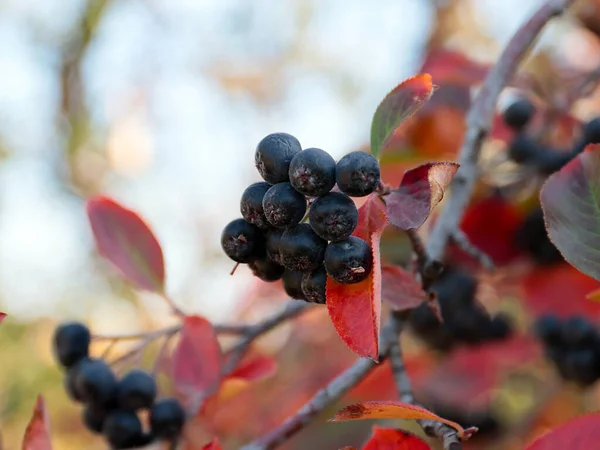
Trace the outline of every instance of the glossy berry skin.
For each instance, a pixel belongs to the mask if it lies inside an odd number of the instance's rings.
[[[272,185],[265,182],[258,182],[251,185],[245,189],[242,195],[240,203],[240,208],[242,216],[246,221],[262,229],[268,229],[270,225],[265,216],[262,203],[265,194]]]
[[[301,285],[301,289],[307,301],[319,304],[326,304],[326,288],[327,274],[323,265],[316,270],[310,273],[303,274]]]
[[[102,406],[99,406],[93,403],[90,403],[85,405],[81,413],[82,421],[85,427],[89,430],[95,433],[102,433],[103,428],[106,418],[111,411],[110,409]]]
[[[277,264],[281,264],[280,245],[281,236],[282,236],[285,229],[278,228],[280,229],[271,229],[266,235],[266,253],[268,258]]]
[[[520,135],[515,136],[508,148],[508,157],[516,163],[523,163],[532,161],[538,154],[540,150],[538,144],[530,138],[524,135],[518,134]]]
[[[372,269],[372,251],[370,245],[364,240],[350,235],[348,239],[328,244],[325,254],[324,263],[327,273],[336,281],[343,284],[351,284],[360,282],[367,278]]]
[[[353,197],[360,197],[368,195],[377,188],[380,181],[380,169],[378,161],[370,154],[365,152],[357,151],[345,155],[338,163],[336,167],[336,181],[339,188],[343,193]]]
[[[248,266],[251,270],[254,276],[266,282],[272,282],[280,279],[285,269],[281,265],[276,263],[267,257],[265,257],[248,263]]]
[[[516,130],[522,130],[530,121],[535,113],[535,107],[531,101],[525,98],[522,98],[517,100],[507,107],[503,113],[503,119],[506,125]]]
[[[593,324],[588,321],[585,317],[579,316],[572,316],[565,320],[561,328],[561,339],[564,344],[570,347],[584,347],[593,346],[594,342],[598,336],[598,334]]]
[[[328,241],[338,241],[346,239],[352,234],[358,223],[358,211],[352,199],[343,193],[331,192],[317,199],[312,205],[309,212],[309,218],[310,224],[317,235]]]
[[[290,164],[294,156],[302,150],[300,143],[295,137],[286,133],[274,133],[267,136],[260,141],[255,152],[255,164],[262,178],[269,183],[274,184],[288,181],[289,177],[288,173]]]
[[[179,402],[173,398],[166,398],[158,401],[154,404],[150,412],[150,424],[153,436],[163,439],[174,439],[179,436],[183,428],[185,421],[185,412]]]
[[[600,143],[600,117],[592,119],[583,126],[583,137],[587,143]]]
[[[91,339],[90,331],[84,324],[73,322],[60,325],[55,331],[53,342],[55,356],[63,367],[70,367],[82,359],[87,357],[89,352],[89,346]]]
[[[306,198],[300,193],[294,189],[290,183],[284,182],[272,186],[266,193],[263,200],[263,206],[264,212],[268,221],[272,226],[280,228],[288,228],[300,222],[304,216],[306,209]]]
[[[234,261],[241,263],[246,263],[258,258],[264,256],[265,252],[264,236],[260,229],[240,218],[232,221],[223,230],[221,236],[221,246],[226,255]]]
[[[289,178],[292,185],[297,191],[307,196],[321,196],[327,194],[334,186],[336,182],[336,162],[328,153],[323,150],[316,148],[309,148],[295,155],[290,164],[289,171]]]
[[[450,309],[460,309],[473,304],[473,300],[477,289],[477,281],[475,277],[465,271],[452,267],[447,267],[432,285],[431,289],[437,293],[439,303]]]
[[[310,225],[303,223],[286,230],[283,234],[280,241],[280,250],[281,260],[284,267],[290,270],[301,272],[310,272],[318,268],[322,263],[327,245],[326,241],[322,239],[315,233]]]
[[[79,372],[75,382],[75,386],[81,397],[86,402],[92,402],[99,405],[107,405],[112,403],[116,397],[117,389],[117,380],[110,367],[107,363],[100,359],[88,359],[80,363]]]
[[[114,410],[108,415],[104,421],[102,432],[105,438],[113,449],[126,449],[133,448],[138,445],[143,435],[142,425],[139,418],[133,411],[119,410]]]
[[[69,368],[66,372],[64,379],[64,387],[69,397],[73,400],[77,402],[82,402],[83,398],[82,394],[79,390],[77,384],[77,380],[79,376],[79,368],[87,361],[87,357],[86,359],[80,361],[74,365]]]
[[[155,380],[150,374],[142,370],[134,369],[125,375],[119,382],[117,388],[117,402],[120,409],[136,411],[142,409],[151,407],[157,394],[157,389]]]
[[[304,293],[301,286],[304,274],[300,272],[297,272],[286,269],[282,277],[283,285],[285,292],[293,299],[302,300],[306,300]]]

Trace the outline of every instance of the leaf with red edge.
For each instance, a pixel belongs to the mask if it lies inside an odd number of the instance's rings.
[[[437,48],[429,52],[422,66],[422,71],[430,73],[432,77],[436,79],[436,83],[441,85],[448,84],[470,87],[481,82],[489,70],[490,66],[473,61],[461,53],[443,48]]]
[[[207,444],[201,449],[203,450],[222,450],[222,448],[217,438],[214,439],[214,440]]]
[[[464,440],[467,439],[478,430],[470,428],[465,430],[462,426],[456,423],[442,418],[424,408],[407,403],[387,401],[375,402],[373,401],[350,405],[339,411],[330,421],[336,422],[353,420],[376,419],[421,419],[439,421],[455,429],[459,437]]]
[[[538,438],[525,449],[528,450],[555,450],[559,449],[578,450],[587,450],[597,448],[600,440],[600,413],[586,414],[569,421]]]
[[[362,447],[362,450],[430,450],[430,446],[425,442],[419,438],[407,432],[401,430],[376,426],[374,426],[372,435],[368,442]]]
[[[560,170],[548,177],[541,190],[540,197],[547,229],[550,239],[559,250],[567,261],[584,273],[600,281],[600,145],[596,144],[589,146]]]
[[[0,312],[0,323],[2,323],[2,322],[5,318],[7,315],[6,313]]]
[[[183,321],[180,339],[174,351],[172,362],[172,378],[178,391],[185,395],[200,394],[205,397],[213,393],[217,387],[220,379],[222,363],[222,354],[215,330],[211,323],[201,316],[186,316]]]
[[[165,275],[163,255],[161,247],[150,228],[138,214],[124,207],[108,197],[100,196],[87,200],[87,212],[97,246],[101,254],[114,264],[126,278],[138,288],[160,293],[164,291]]]
[[[371,246],[373,254],[373,265],[371,273],[366,279],[359,283],[351,284],[341,284],[328,277],[326,288],[327,306],[329,314],[336,331],[349,348],[360,356],[378,360],[379,352],[379,333],[381,309],[381,266],[379,248],[379,244],[382,233],[387,224],[386,207],[376,193],[369,195],[366,202],[359,208],[359,221],[353,235],[367,241]]]
[[[459,167],[458,163],[441,162],[443,163],[428,163],[406,172],[398,188],[390,193],[386,198],[387,210],[390,222],[399,229],[406,230],[411,230],[419,228],[429,216],[434,207],[441,201],[447,188]]]
[[[394,310],[401,311],[414,309],[427,299],[427,295],[423,290],[421,284],[417,282],[413,274],[397,266],[388,266],[384,265],[382,268],[382,300],[389,304]]]
[[[22,446],[22,450],[52,450],[52,445],[49,430],[49,420],[44,399],[40,394],[37,399],[31,419],[26,429]]]
[[[395,129],[407,118],[416,112],[431,96],[434,90],[430,74],[420,74],[407,79],[394,88],[383,100],[377,108],[374,114],[371,127],[371,152],[376,158],[384,148],[393,134]]]
[[[248,381],[258,381],[273,375],[277,369],[277,363],[273,357],[266,355],[256,355],[244,361],[233,370],[228,376],[228,378],[239,378]]]

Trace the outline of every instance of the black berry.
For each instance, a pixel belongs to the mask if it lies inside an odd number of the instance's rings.
[[[325,254],[324,262],[327,273],[336,281],[343,284],[348,284],[357,283],[365,279],[370,273],[372,269],[372,251],[370,245],[365,241],[357,237],[351,236],[347,239],[342,241],[330,243],[327,247]]]
[[[64,386],[65,390],[70,398],[74,401],[79,402],[83,401],[82,393],[79,390],[77,384],[77,380],[79,376],[79,369],[88,359],[84,359],[75,364],[68,369],[65,375],[64,382]]]
[[[319,237],[313,230],[309,224],[302,223],[286,230],[283,234],[280,241],[280,255],[283,266],[288,269],[299,272],[310,272],[318,268],[322,263],[327,245],[327,242]]]
[[[269,224],[264,213],[262,202],[265,194],[272,185],[265,182],[257,182],[245,189],[242,195],[240,205],[241,214],[246,221],[262,229],[269,229]]]
[[[550,240],[546,231],[542,209],[538,207],[529,212],[517,230],[515,236],[515,241],[517,245],[531,256],[537,263],[545,265],[560,262],[564,259],[558,250]]]
[[[302,290],[301,286],[303,277],[303,273],[293,271],[286,269],[282,277],[283,285],[285,291],[291,298],[301,300],[307,300]]]
[[[522,98],[517,100],[507,107],[503,113],[503,120],[508,126],[516,130],[520,130],[526,126],[534,115],[535,113],[535,107],[531,101],[525,98]]]
[[[477,281],[474,276],[460,269],[452,267],[447,267],[432,285],[432,290],[436,292],[440,304],[451,309],[460,309],[467,306],[472,306],[477,288]]]
[[[237,262],[244,263],[257,259],[265,254],[264,238],[260,229],[242,219],[236,219],[229,223],[224,229],[221,235],[221,244],[224,251],[228,257]]]
[[[153,377],[145,371],[134,369],[129,372],[119,381],[117,389],[117,400],[119,408],[127,410],[131,410],[135,411],[139,409],[150,408],[153,403],[157,393],[156,383]]]
[[[56,357],[62,366],[69,367],[73,365],[82,359],[88,356],[90,342],[91,338],[89,329],[84,325],[80,323],[66,323],[58,327],[54,334],[54,349]]]
[[[557,346],[562,343],[561,330],[562,324],[560,320],[557,316],[548,314],[542,316],[537,319],[534,325],[534,332],[547,346]]]
[[[597,337],[597,332],[593,324],[588,321],[585,317],[577,316],[570,317],[563,323],[561,333],[562,342],[570,347],[583,347],[592,345]]]
[[[520,134],[515,136],[508,148],[508,155],[510,159],[516,163],[522,163],[529,162],[535,158],[540,150],[537,143],[525,135]]]
[[[540,174],[545,175],[549,175],[559,170],[573,158],[573,153],[550,148],[544,148],[537,152],[534,161],[535,166]]]
[[[454,314],[448,324],[451,328],[456,339],[462,342],[470,344],[477,344],[484,341],[489,330],[490,318],[484,311],[476,307],[471,307],[464,310],[457,314]]]
[[[329,192],[334,186],[336,182],[336,162],[328,153],[323,150],[316,148],[309,148],[295,155],[290,164],[289,169],[289,178],[292,185],[297,191],[307,196],[320,196]]]
[[[182,431],[185,421],[185,412],[179,402],[173,398],[166,398],[156,402],[153,406],[150,412],[150,424],[153,435],[162,439],[176,439]]]
[[[76,390],[85,402],[92,402],[99,405],[107,405],[114,401],[117,390],[117,380],[110,367],[103,360],[97,359],[81,360],[78,375],[75,382]]]
[[[305,273],[302,278],[301,285],[301,289],[307,301],[314,303],[322,304],[326,304],[326,286],[327,274],[324,266],[320,266],[318,269],[310,273]]]
[[[487,335],[488,340],[496,340],[508,338],[512,331],[512,323],[508,317],[501,314],[499,314],[492,318],[488,326]]]
[[[271,229],[266,235],[266,252],[269,259],[278,264],[281,264],[280,247],[280,240],[282,235],[285,230],[283,229]]]
[[[310,224],[317,235],[326,240],[331,241],[337,241],[346,239],[352,234],[358,223],[358,211],[352,199],[343,193],[331,192],[317,199],[312,205],[309,212],[309,218]]]
[[[280,279],[284,271],[284,267],[267,257],[265,257],[248,263],[248,267],[252,270],[253,275],[264,281],[268,282],[272,282]]]
[[[266,193],[263,200],[263,206],[264,212],[269,223],[275,227],[286,228],[293,226],[301,221],[306,211],[306,198],[300,193],[294,189],[290,183],[282,182],[271,187]]]
[[[294,156],[302,150],[300,143],[295,137],[285,133],[275,133],[267,136],[261,140],[256,149],[255,156],[255,164],[260,174],[264,180],[272,184],[286,182],[289,178],[288,174],[290,163]]]
[[[93,403],[88,403],[90,404],[86,404],[81,413],[82,420],[85,427],[89,430],[96,433],[101,433],[105,422],[106,418],[111,411],[110,409],[103,406],[100,406]]]
[[[583,126],[583,137],[587,143],[600,143],[600,117],[592,119]]]
[[[376,189],[380,181],[380,170],[378,162],[371,154],[365,152],[357,151],[345,155],[338,163],[336,167],[336,181],[339,188],[342,192],[354,197],[360,197],[368,195]]]
[[[562,354],[562,359],[558,361],[558,367],[560,372],[564,379],[572,381],[585,386],[594,383],[600,375],[600,367],[599,360],[600,356],[593,348],[589,348],[572,349]]]
[[[104,421],[102,432],[104,436],[113,449],[126,449],[133,448],[138,445],[143,434],[142,425],[137,415],[133,411],[120,410],[116,410],[109,413]]]

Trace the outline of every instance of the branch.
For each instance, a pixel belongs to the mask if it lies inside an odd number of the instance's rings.
[[[448,196],[446,204],[432,230],[427,247],[428,253],[431,259],[438,260],[442,259],[448,242],[455,233],[474,190],[476,179],[478,174],[477,163],[482,145],[491,127],[498,98],[502,90],[510,80],[516,71],[519,64],[546,23],[553,17],[561,14],[575,0],[547,0],[515,34],[506,47],[495,65],[488,74],[467,115],[467,129],[458,160],[460,167],[452,183],[452,189]]]

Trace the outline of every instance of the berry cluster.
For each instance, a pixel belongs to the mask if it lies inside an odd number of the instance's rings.
[[[467,344],[476,345],[483,342],[497,340],[505,338],[510,334],[512,328],[509,319],[501,314],[491,318],[487,313],[475,300],[477,283],[474,277],[456,268],[447,268],[433,285],[432,290],[436,292],[440,306],[444,323],[440,323],[435,315],[426,304],[422,304],[411,312],[409,323],[415,334],[432,347],[441,351],[447,351],[457,344]]]
[[[573,143],[572,148],[567,150],[553,148],[539,142],[534,138],[527,134],[526,128],[535,114],[535,107],[529,99],[522,98],[517,100],[505,109],[502,116],[504,123],[516,131],[516,135],[510,144],[508,150],[509,158],[518,164],[526,164],[535,168],[541,175],[548,175],[558,170],[583,150],[589,143],[600,143],[600,117],[591,120],[583,125],[579,139]]]
[[[56,329],[54,337],[54,349],[57,360],[66,370],[64,385],[66,391],[70,398],[77,402],[83,403],[82,420],[84,424],[90,431],[102,434],[112,449],[128,449],[144,446],[156,440],[177,441],[185,421],[185,413],[179,402],[173,398],[155,400],[158,391],[154,378],[145,371],[133,369],[118,380],[106,361],[89,357],[90,331],[85,325],[78,323],[66,323]],[[138,414],[142,411],[149,411],[149,431],[145,431]]]
[[[554,363],[563,379],[585,386],[593,384],[600,376],[600,334],[594,325],[584,317],[573,316],[561,321],[556,315],[546,315],[539,318],[534,325],[535,334],[542,340],[548,357]]]
[[[517,230],[515,236],[515,242],[518,247],[526,252],[537,263],[543,265],[549,265],[563,261],[562,255],[549,238],[546,230],[542,208],[538,206],[528,213]]]
[[[325,303],[325,290],[327,275],[338,282],[345,284],[357,283],[365,279],[372,269],[372,250],[367,241],[351,235],[358,224],[358,212],[352,197],[366,196],[376,190],[380,182],[380,169],[377,160],[370,154],[358,151],[346,155],[338,163],[326,152],[317,148],[302,149],[298,140],[285,132],[267,135],[258,145],[255,154],[255,165],[264,181],[252,184],[243,192],[240,205],[242,217],[231,222],[224,228],[221,237],[222,248],[231,259],[239,263],[247,263],[254,275],[265,281],[283,280],[284,289],[291,297],[317,303]],[[336,184],[340,192],[332,191]],[[303,223],[307,215],[308,223]]]

